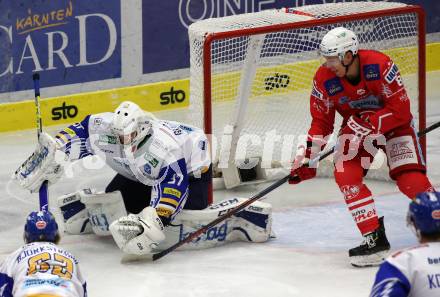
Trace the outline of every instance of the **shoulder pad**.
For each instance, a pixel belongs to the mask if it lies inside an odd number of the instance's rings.
[[[113,118],[113,113],[107,112],[106,113],[102,113],[91,115],[89,121],[89,130],[94,131],[105,131],[110,130],[111,123]]]

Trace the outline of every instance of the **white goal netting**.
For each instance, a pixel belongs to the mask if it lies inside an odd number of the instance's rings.
[[[402,10],[410,7],[402,3],[380,2],[354,2],[313,5],[290,9],[272,10],[199,21],[189,27],[190,51],[190,108],[188,121],[211,132],[214,140],[214,158],[217,163],[228,157],[245,158],[259,157],[266,167],[290,167],[300,136],[306,134],[310,125],[309,102],[313,76],[320,64],[317,50],[324,34],[334,27],[343,26],[357,33],[361,48],[379,50],[389,55],[398,66],[411,99],[412,109],[418,126],[419,111],[420,88],[418,80],[419,62],[419,41],[418,15],[416,11]],[[332,168],[321,163],[320,173],[329,174]],[[371,172],[381,178],[387,177],[385,173]],[[339,131],[339,118],[334,130]],[[245,148],[245,154],[237,152]],[[232,152],[226,156],[228,148]]]

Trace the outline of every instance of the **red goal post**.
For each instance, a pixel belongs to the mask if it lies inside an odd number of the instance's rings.
[[[360,39],[360,47],[380,50],[388,54],[399,67],[410,96],[413,114],[418,121],[417,127],[420,131],[426,127],[425,14],[420,6],[388,2],[354,2],[311,5],[291,9],[275,10],[204,20],[192,24],[189,29],[191,58],[190,105],[190,113],[191,121],[194,125],[203,127],[206,133],[212,135],[220,143],[225,134],[224,127],[229,124],[234,131],[230,132],[233,149],[237,146],[238,138],[245,133],[262,136],[273,128],[281,133],[306,133],[310,122],[307,117],[310,92],[312,88],[312,76],[319,66],[317,50],[321,37],[330,29],[339,26],[344,26],[355,31]],[[421,145],[426,157],[426,140],[421,138]],[[221,150],[214,158],[215,162],[221,162]],[[298,124],[290,123],[292,118],[298,120]],[[253,155],[262,155],[261,150]],[[266,115],[268,110],[272,115]]]

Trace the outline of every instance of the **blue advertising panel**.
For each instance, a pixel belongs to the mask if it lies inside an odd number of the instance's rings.
[[[269,9],[292,6],[293,0],[175,0],[171,1],[155,0],[143,0],[143,13],[142,17],[143,21],[143,73],[152,73],[189,67],[189,55],[188,34],[187,29],[190,24],[198,20],[214,17],[218,17],[259,11]]]
[[[42,87],[62,85],[121,77],[121,17],[120,0],[108,0],[104,1],[96,0],[81,1],[67,0],[51,1],[43,0],[0,1],[0,10],[8,13],[0,15],[0,49],[2,58],[0,60],[0,93],[32,89],[32,72],[37,71],[43,74],[41,83]]]
[[[189,67],[189,49],[187,29],[190,24],[198,20],[214,17],[218,17],[275,8],[305,6],[303,5],[343,2],[354,2],[350,0],[306,0],[175,0],[171,1],[155,0],[143,0],[143,10],[142,14],[143,24],[143,73],[151,73]],[[427,13],[427,32],[440,32],[440,1],[431,1],[403,0],[402,3],[422,5]]]

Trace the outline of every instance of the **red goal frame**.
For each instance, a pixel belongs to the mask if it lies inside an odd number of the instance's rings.
[[[378,17],[382,17],[407,14],[416,14],[418,21],[418,98],[419,130],[426,129],[426,28],[425,13],[422,7],[418,5],[408,5],[408,6],[354,14],[303,21],[265,26],[256,28],[249,28],[227,32],[211,33],[206,35],[203,46],[203,60],[204,92],[204,130],[207,135],[212,135],[211,78],[211,63],[205,61],[211,61],[211,45],[214,41],[228,38],[232,38],[247,35],[254,35],[301,28],[313,27],[319,25],[331,25],[331,24],[357,20],[363,20]],[[422,151],[426,162],[426,138],[422,137],[420,140]],[[211,191],[209,204],[212,204],[212,184]]]

